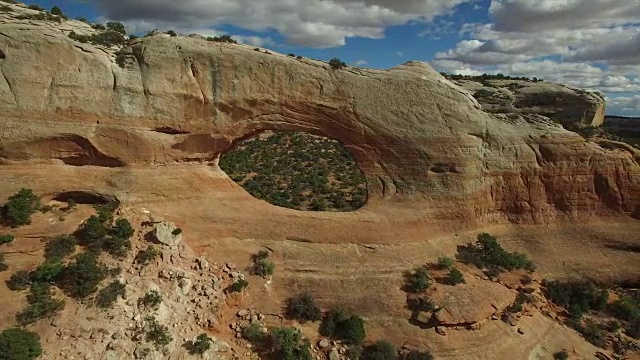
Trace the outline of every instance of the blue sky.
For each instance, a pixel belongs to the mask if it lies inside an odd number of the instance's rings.
[[[112,20],[123,22],[130,33],[140,34],[156,28],[160,30],[173,29],[180,33],[210,35],[228,34],[245,43],[323,60],[338,57],[349,64],[377,68],[388,68],[410,60],[428,61],[439,71],[464,74],[501,73],[519,76],[538,77],[604,93],[608,97],[608,114],[640,116],[640,6],[636,0],[341,0],[36,0],[37,4],[47,8],[57,5],[72,17],[80,15],[97,22]]]

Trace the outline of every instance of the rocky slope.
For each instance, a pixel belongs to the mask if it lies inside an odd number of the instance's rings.
[[[89,165],[117,173],[121,167],[135,168],[188,162],[205,163],[213,161],[238,140],[267,129],[301,130],[338,139],[353,153],[368,180],[369,202],[365,208],[375,213],[395,214],[393,209],[419,208],[420,216],[444,220],[463,219],[470,221],[508,220],[517,221],[548,221],[564,215],[630,213],[640,206],[640,171],[638,151],[618,146],[600,146],[539,118],[512,113],[495,115],[485,112],[469,92],[445,79],[425,63],[410,62],[385,71],[354,68],[332,71],[326,63],[307,59],[298,59],[239,45],[215,43],[196,38],[172,37],[162,34],[131,41],[125,48],[123,69],[115,63],[115,48],[107,49],[73,41],[67,35],[72,29],[87,26],[71,20],[59,25],[37,20],[17,20],[11,4],[0,20],[0,42],[1,58],[0,105],[3,115],[0,137],[0,156],[4,164],[25,165],[38,161],[38,169],[64,163],[68,168]],[[82,179],[79,190],[113,192],[108,181]],[[57,190],[40,184],[50,193]]]

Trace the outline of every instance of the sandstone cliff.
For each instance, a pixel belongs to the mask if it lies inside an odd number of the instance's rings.
[[[570,129],[584,127],[601,125],[604,121],[605,107],[605,100],[599,93],[589,92],[561,84],[546,82],[536,82],[520,80],[502,80],[490,79],[484,80],[477,79],[473,80],[460,80],[456,83],[473,93],[475,98],[482,104],[483,109],[491,113],[500,114],[508,113],[541,115]]]
[[[172,37],[161,34],[131,41],[124,49],[124,68],[115,64],[115,51],[73,41],[66,35],[75,28],[93,31],[77,21],[66,21],[59,25],[37,20],[18,20],[11,11],[0,16],[0,108],[2,116],[0,131],[0,158],[8,175],[22,164],[26,172],[8,181],[4,196],[22,185],[41,186],[44,192],[61,191],[48,181],[35,181],[46,166],[69,169],[64,189],[115,193],[116,189],[108,176],[123,176],[121,169],[133,169],[190,162],[203,163],[213,161],[239,139],[270,129],[301,130],[338,139],[353,153],[369,182],[369,202],[362,211],[387,214],[389,220],[406,210],[417,218],[480,221],[546,221],[561,216],[632,212],[640,206],[640,152],[621,146],[601,146],[565,130],[540,115],[494,114],[484,111],[471,93],[447,80],[425,63],[411,62],[386,70],[351,68],[333,71],[324,62],[294,58],[241,45],[215,43],[196,38]],[[100,181],[74,171],[79,166],[102,167]],[[591,120],[586,115],[579,121],[597,123],[601,112],[596,106]],[[126,184],[132,184],[137,179],[132,170],[127,173]],[[535,112],[545,112],[533,104],[520,106]]]

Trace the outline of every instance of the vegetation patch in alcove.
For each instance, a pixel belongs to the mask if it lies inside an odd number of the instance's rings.
[[[352,156],[344,146],[338,141],[302,132],[282,131],[277,132],[267,131],[255,137],[242,141],[233,149],[222,156],[219,163],[220,168],[253,196],[277,206],[301,210],[320,211],[353,211],[363,206],[366,201],[367,191],[366,180]]]

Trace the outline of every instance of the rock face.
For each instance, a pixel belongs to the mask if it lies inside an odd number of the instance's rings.
[[[12,170],[38,162],[37,172],[48,166],[92,166],[128,185],[141,179],[133,170],[186,163],[212,163],[239,140],[266,130],[300,130],[334,138],[345,144],[357,160],[368,181],[369,200],[363,211],[388,214],[391,219],[401,211],[411,211],[411,215],[433,219],[481,221],[548,221],[559,217],[599,214],[630,213],[640,206],[640,153],[633,149],[602,147],[556,125],[541,116],[525,116],[515,113],[495,115],[484,111],[469,91],[448,81],[423,62],[409,62],[385,71],[354,68],[332,71],[326,63],[258,51],[248,46],[208,42],[197,38],[169,37],[161,34],[129,42],[125,49],[124,69],[115,64],[113,50],[72,41],[67,35],[71,28],[82,26],[73,21],[53,26],[51,22],[14,20],[11,14],[0,17],[0,65],[3,76],[0,80],[0,109],[3,115],[0,137],[0,160]],[[522,112],[553,113],[559,110],[550,102],[530,103],[530,99],[559,98],[547,88],[534,87],[516,93],[511,104]],[[572,122],[598,124],[603,104],[580,106],[566,110]],[[66,186],[105,193],[116,191],[109,181],[90,177],[67,182]],[[592,103],[592,95],[573,94],[571,102]],[[33,173],[11,180],[11,184],[39,177]],[[532,98],[523,95],[526,91],[538,94]],[[57,191],[42,184],[42,191]],[[12,174],[8,167],[2,173]]]
[[[154,226],[153,233],[155,239],[159,242],[170,247],[177,247],[180,243],[182,239],[182,233],[176,233],[177,228],[174,223],[162,222]]]
[[[565,85],[546,82],[535,82],[520,80],[458,80],[457,84],[470,91],[486,111],[497,114],[511,113],[524,115],[531,114],[544,116],[568,128],[573,128],[589,126],[598,126],[603,124],[606,104],[605,100],[601,94],[582,90]]]

